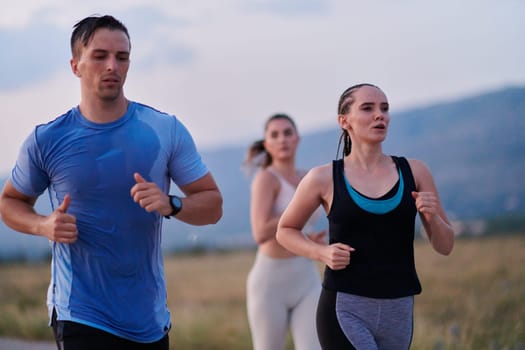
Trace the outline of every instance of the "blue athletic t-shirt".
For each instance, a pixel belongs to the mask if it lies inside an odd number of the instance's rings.
[[[47,124],[37,126],[23,145],[10,179],[14,187],[23,194],[35,197],[40,195],[49,187],[53,200],[60,204],[67,193],[72,197],[68,212],[77,218],[78,240],[72,244],[52,243],[52,273],[47,300],[49,311],[56,309],[59,320],[74,321],[101,329],[124,338],[139,342],[152,342],[161,339],[170,328],[170,314],[168,310],[161,243],[162,217],[157,212],[148,213],[132,200],[130,191],[135,182],[133,175],[136,171],[168,193],[171,179],[179,186],[193,182],[207,174],[209,170],[202,161],[189,132],[177,118],[141,104],[130,101],[126,114],[114,122],[101,124],[91,122],[84,118],[77,107]]]

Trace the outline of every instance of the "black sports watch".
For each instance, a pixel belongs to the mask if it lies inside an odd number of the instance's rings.
[[[168,219],[170,218],[178,213],[182,210],[182,202],[181,198],[175,195],[169,195],[170,204],[172,209],[172,210],[169,215],[168,215],[164,217]]]

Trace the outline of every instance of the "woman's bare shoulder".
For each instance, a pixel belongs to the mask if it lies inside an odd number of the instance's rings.
[[[433,176],[429,168],[423,161],[416,159],[408,159],[416,184],[416,188],[420,191],[429,189],[434,190],[435,186]]]
[[[426,164],[422,161],[418,159],[407,159],[408,162],[413,173],[417,176],[419,175],[426,176],[430,175],[430,170]]]
[[[265,168],[258,171],[256,175],[254,176],[252,184],[254,185],[271,186],[277,186],[279,185],[279,181],[275,174],[273,173],[269,170]]]
[[[323,184],[329,182],[331,182],[332,178],[332,165],[333,164],[329,163],[324,165],[316,166],[309,170],[305,177],[305,180],[316,184]]]

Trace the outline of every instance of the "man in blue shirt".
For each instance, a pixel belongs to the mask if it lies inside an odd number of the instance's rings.
[[[50,317],[58,347],[63,350],[94,349],[169,349],[168,332],[171,326],[167,300],[161,244],[162,219],[173,216],[186,223],[196,225],[215,224],[222,215],[222,196],[211,174],[199,155],[190,133],[177,118],[126,98],[123,89],[130,62],[130,39],[126,27],[112,16],[95,16],[83,19],[75,25],[71,38],[72,58],[70,62],[73,73],[80,79],[81,99],[79,105],[49,123],[37,126],[24,142],[13,170],[0,196],[0,213],[4,222],[17,231],[47,237],[52,245],[52,272],[47,301]],[[56,205],[50,215],[41,215],[34,210],[35,200],[47,189]],[[168,195],[172,180],[184,194],[184,198]]]

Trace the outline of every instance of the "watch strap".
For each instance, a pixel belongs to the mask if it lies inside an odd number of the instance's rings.
[[[173,195],[169,195],[169,202],[172,209],[172,210],[169,215],[168,215],[164,217],[168,219],[180,212],[182,208],[182,204],[181,199],[179,196]],[[180,204],[179,206],[175,206],[174,203],[174,197]]]

